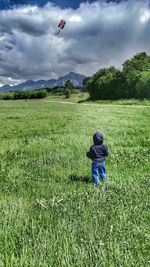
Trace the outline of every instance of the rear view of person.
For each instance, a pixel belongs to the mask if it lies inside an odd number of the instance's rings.
[[[90,148],[90,149],[86,154],[86,156],[92,160],[92,179],[95,184],[98,185],[100,184],[100,180],[105,181],[107,177],[106,175],[106,171],[105,160],[106,158],[109,154],[106,144],[103,144],[103,142],[104,138],[102,133],[98,132],[96,132],[93,136],[93,143],[94,143]]]

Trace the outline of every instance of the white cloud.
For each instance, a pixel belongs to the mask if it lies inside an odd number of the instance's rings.
[[[4,11],[0,11],[0,84],[9,83],[13,84],[27,79],[47,79],[56,78],[65,74],[71,71],[82,73],[86,75],[90,75],[97,71],[100,67],[106,67],[113,65],[119,68],[124,60],[132,56],[136,53],[142,51],[150,52],[150,11],[148,5],[148,1],[127,0],[118,4],[111,2],[109,4],[104,1],[97,1],[91,4],[87,3],[82,3],[77,10],[70,9],[62,9],[49,3],[42,8],[35,6],[23,6],[10,10]],[[67,22],[63,31],[56,37],[54,33],[60,19],[65,19]]]
[[[145,9],[145,10],[142,11],[142,16],[141,14],[140,20],[142,23],[146,23],[150,18],[150,10]]]
[[[82,18],[80,16],[76,15],[72,15],[68,20],[68,21],[73,22],[81,22],[82,20]]]

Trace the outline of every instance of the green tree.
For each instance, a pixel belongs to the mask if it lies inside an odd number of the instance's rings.
[[[74,88],[74,87],[73,83],[69,80],[67,80],[65,84],[65,88],[69,89],[71,93],[73,92]]]
[[[145,71],[141,72],[138,76],[138,80],[136,84],[136,90],[138,93],[137,98],[146,98],[150,99],[150,72],[148,71]]]
[[[67,88],[65,88],[64,94],[66,98],[70,98],[71,94],[70,90]]]
[[[91,77],[86,77],[83,81],[83,91],[86,91],[87,90],[87,86],[88,82],[89,81]]]
[[[124,62],[122,71],[117,70],[115,67],[105,68],[101,69],[91,77],[87,79],[85,79],[84,84],[86,88],[90,95],[90,99],[109,99],[132,98],[150,98],[150,56],[143,52],[136,55],[132,58]]]
[[[71,92],[72,94],[74,90],[74,86],[73,83],[69,80],[67,80],[65,84],[64,91],[64,96],[65,94],[66,98],[69,98],[71,94]]]
[[[132,58],[124,62],[122,71],[125,77],[125,85],[126,97],[129,98],[139,98],[144,94],[146,98],[146,95],[148,95],[148,91],[145,89],[146,85],[148,82],[148,72],[149,74],[150,68],[150,56],[149,56],[144,52],[143,52],[136,55]],[[142,94],[142,90],[146,90],[145,93],[143,93]],[[146,72],[147,74],[143,74]]]
[[[100,70],[88,80],[87,79],[86,85],[88,93],[89,92],[91,99],[117,99],[122,97],[124,90],[123,92],[124,77],[121,72],[114,67],[109,67],[111,68],[105,68]]]
[[[123,72],[126,74],[130,73],[135,72],[150,71],[150,56],[148,56],[145,52],[141,52],[141,53],[136,54],[134,57],[128,60],[126,60],[123,64]]]

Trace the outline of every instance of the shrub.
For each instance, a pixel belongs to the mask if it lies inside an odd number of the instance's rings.
[[[15,91],[11,91],[5,92],[0,94],[0,99],[5,100],[13,100],[24,99],[28,99],[45,98],[47,95],[47,91],[43,89],[42,90],[38,89],[40,90],[31,90]]]

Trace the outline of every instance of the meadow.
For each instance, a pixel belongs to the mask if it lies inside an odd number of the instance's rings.
[[[0,101],[0,123],[1,127],[0,136],[0,267],[118,267],[145,267],[150,266],[150,203],[149,199],[150,193],[150,160],[150,129],[149,125],[150,113],[150,107],[122,105],[96,105],[68,104],[50,102],[51,97],[46,100],[36,100]],[[92,136],[96,130],[102,131],[105,137],[105,142],[108,146],[110,154],[106,162],[108,178],[105,191],[91,184],[91,161],[84,155],[92,143]]]

